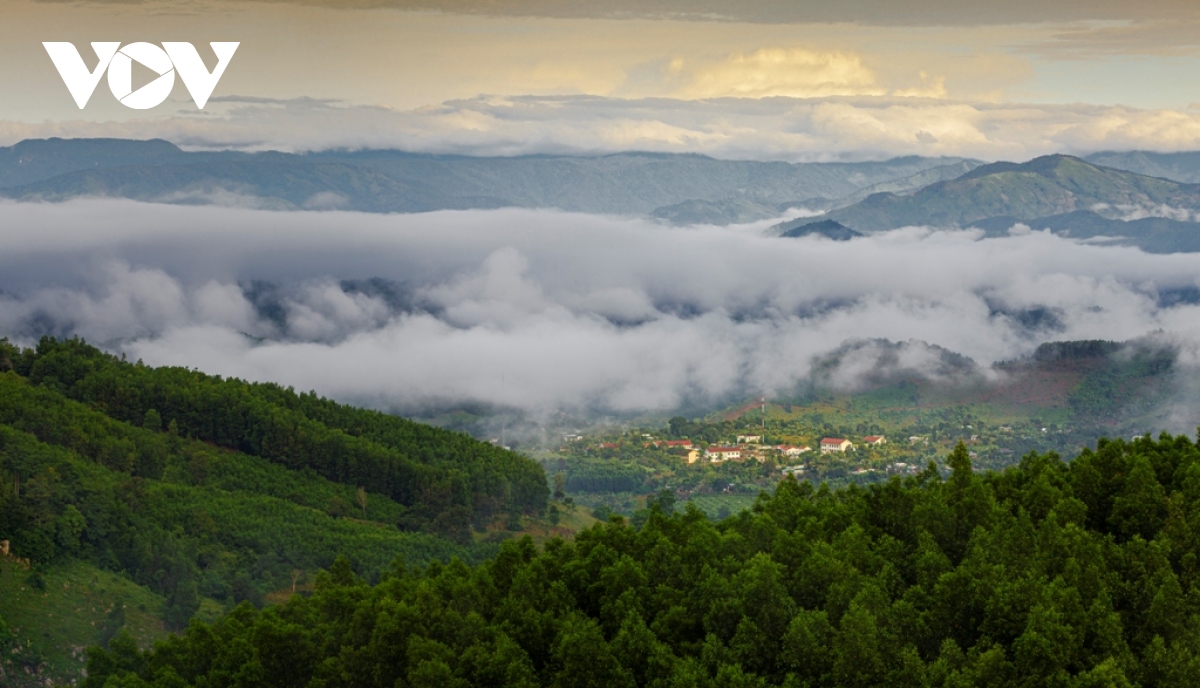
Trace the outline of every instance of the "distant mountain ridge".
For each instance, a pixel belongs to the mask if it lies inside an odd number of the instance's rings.
[[[1085,160],[1094,164],[1133,172],[1144,175],[1164,178],[1186,183],[1200,183],[1200,151],[1190,151],[1167,153],[1162,153],[1147,151],[1106,151],[1084,156]]]
[[[333,151],[302,153],[187,152],[163,140],[133,141],[109,139],[28,140],[0,150],[0,197],[58,201],[78,197],[96,196],[179,203],[211,203],[233,194],[254,205],[278,209],[335,208],[373,212],[418,212],[445,209],[524,207],[613,214],[650,214],[682,203],[716,204],[716,214],[705,208],[706,217],[722,223],[777,216],[782,208],[812,199],[843,198],[865,188],[914,177],[934,168],[950,166],[950,172],[934,173],[935,177],[961,173],[961,167],[979,164],[959,158],[899,158],[882,162],[842,163],[798,163],[719,160],[695,154],[622,153],[593,157],[548,155],[492,158],[417,154],[391,150]],[[670,220],[671,210],[658,212],[659,216]]]
[[[913,194],[875,194],[857,204],[831,212],[830,217],[859,230],[877,231],[910,225],[951,226],[964,227],[987,218],[1005,216],[1024,221],[1084,210],[1111,209],[1143,210],[1148,213],[1167,209],[1200,211],[1200,185],[1192,185],[1098,166],[1072,156],[1053,155],[1040,157],[1025,163],[998,162],[979,167],[955,179],[930,185]]]
[[[794,207],[827,212],[821,219],[841,224],[837,238],[913,225],[983,228],[990,235],[1004,234],[1017,223],[1078,238],[1110,238],[1156,252],[1200,251],[1200,183],[1200,153],[1101,152],[1087,157],[1048,155],[1023,163],[913,157],[862,163],[795,163],[716,160],[702,155],[629,152],[598,156],[546,155],[492,158],[419,154],[392,150],[330,151],[303,153],[216,151],[192,153],[164,140],[50,139],[24,141],[0,151],[0,198],[57,201],[83,197],[103,197],[183,204],[228,204],[269,209],[340,209],[380,213],[520,207],[649,217],[672,224],[736,224],[777,217]]]
[[[847,241],[853,238],[863,236],[861,233],[849,228],[834,220],[828,219],[820,220],[809,217],[795,220],[775,225],[772,229],[778,232],[780,237],[787,238],[797,238],[816,235],[837,241]]]
[[[764,202],[743,195],[719,199],[692,199],[673,205],[658,208],[649,214],[653,217],[676,225],[697,224],[729,224],[749,222],[754,220],[777,217],[791,208],[800,207],[808,210],[826,211],[851,205],[875,193],[892,192],[901,194],[915,191],[932,183],[954,179],[984,163],[972,160],[961,160],[928,168],[907,176],[891,179],[861,188],[848,195],[832,198],[821,196],[806,199],[802,201]]]
[[[979,227],[991,234],[1003,234],[1019,223],[1036,230],[1045,229],[1078,238],[1112,237],[1157,252],[1191,251],[1200,249],[1200,186],[1096,165],[1080,158],[1053,154],[1022,163],[1000,162],[980,166],[953,180],[937,182],[910,194],[880,193],[868,197],[861,202],[829,212],[826,216],[858,231],[881,231],[916,225],[936,227]]]

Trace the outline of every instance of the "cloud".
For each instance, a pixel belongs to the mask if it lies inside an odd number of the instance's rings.
[[[1054,33],[1046,39],[1034,41],[1022,47],[1022,51],[1054,59],[1093,59],[1098,56],[1144,55],[1173,56],[1195,55],[1200,48],[1200,41],[1197,37],[1200,29],[1200,14],[1195,7],[1180,8],[1169,16],[1153,15],[1129,17],[1122,21],[1082,22]]]
[[[1171,206],[1166,204],[1146,204],[1142,205],[1124,204],[1113,205],[1105,203],[1096,203],[1091,206],[1090,210],[1104,216],[1125,221],[1131,221],[1149,218],[1164,218],[1182,222],[1195,222],[1200,221],[1200,213],[1190,209]]]
[[[336,148],[392,148],[431,153],[493,155],[560,153],[604,153],[633,150],[698,153],[729,159],[777,159],[800,161],[876,159],[911,154],[1021,160],[1048,153],[1136,149],[1166,151],[1200,149],[1200,111],[1148,110],[1121,106],[993,104],[916,97],[718,98],[695,100],[657,98],[631,99],[584,96],[488,97],[459,100],[412,110],[337,105],[309,100],[263,103],[235,101],[210,105],[214,113],[135,122],[90,122],[36,123],[0,122],[0,143],[50,136],[78,137],[165,138],[186,147],[297,150]],[[338,198],[314,198],[316,206],[335,208]],[[923,88],[935,93],[939,82],[929,76]]]
[[[674,73],[685,73],[686,84],[674,93],[681,98],[748,97],[782,96],[799,98],[856,95],[886,95],[887,91],[878,85],[875,74],[864,65],[861,56],[844,52],[821,52],[799,48],[764,48],[750,53],[735,53],[715,64],[699,66],[687,74],[688,66],[683,60],[674,60],[667,69]]]
[[[1159,297],[1199,287],[1200,254],[1150,255],[1128,247],[1085,244],[1038,231],[985,240],[979,232],[939,232],[914,227],[846,242],[767,237],[764,224],[731,228],[662,226],[646,221],[531,210],[451,211],[412,215],[371,215],[338,211],[278,212],[232,208],[167,206],[120,201],[76,201],[63,204],[0,203],[7,248],[0,256],[0,331],[27,342],[41,333],[77,334],[151,363],[180,365],[256,380],[271,380],[352,402],[392,409],[422,405],[503,404],[527,410],[665,411],[687,404],[716,404],[748,394],[785,392],[811,377],[826,355],[849,342],[892,341],[843,349],[841,368],[827,378],[842,387],[862,384],[871,369],[914,372],[935,379],[982,374],[951,351],[982,365],[1027,354],[1046,339],[1127,339],[1162,331],[1188,342],[1200,342],[1200,304]]]

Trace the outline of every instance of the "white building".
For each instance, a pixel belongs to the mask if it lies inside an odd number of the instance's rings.
[[[812,450],[806,446],[782,445],[778,445],[776,448],[784,457],[791,458],[797,457]]]
[[[711,463],[717,463],[729,460],[740,460],[742,457],[742,451],[739,447],[716,446],[706,449],[705,456]]]
[[[848,439],[838,438],[823,438],[820,444],[820,450],[822,454],[826,454],[836,452],[840,453],[856,449]]]

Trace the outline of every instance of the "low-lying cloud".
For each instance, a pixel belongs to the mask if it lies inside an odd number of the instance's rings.
[[[240,208],[186,207],[91,199],[61,204],[0,203],[5,248],[0,253],[0,333],[29,344],[39,334],[78,335],[148,363],[181,365],[254,380],[269,380],[380,408],[484,403],[530,410],[666,411],[687,404],[715,403],[749,394],[785,392],[811,377],[822,356],[850,342],[885,338],[902,346],[853,349],[843,370],[827,374],[831,383],[853,387],[874,365],[864,357],[939,379],[955,373],[932,345],[969,357],[982,366],[1028,353],[1044,340],[1129,339],[1161,331],[1181,341],[1200,341],[1200,304],[1163,294],[1195,293],[1200,284],[1200,254],[1154,255],[1129,247],[1086,244],[1039,231],[985,239],[980,232],[908,228],[845,242],[767,237],[766,223],[734,227],[665,227],[648,221],[534,210],[450,211],[411,215],[376,215],[345,212],[274,212]]]

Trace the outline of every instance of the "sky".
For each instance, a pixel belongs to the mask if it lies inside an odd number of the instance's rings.
[[[249,2],[154,0],[5,0],[0,13],[0,145],[38,136],[164,137],[191,147],[306,150],[333,147],[398,147],[422,151],[504,155],[545,152],[601,152],[634,149],[708,153],[723,158],[787,160],[876,159],[906,154],[963,155],[987,159],[1023,159],[1046,153],[1138,148],[1165,151],[1200,147],[1200,4],[1183,0],[1085,0],[1067,3],[928,0],[830,2],[766,0],[739,3],[611,0],[580,2],[561,0],[330,0]],[[207,41],[241,42],[208,107],[198,111],[178,81],[171,100],[148,111],[127,110],[101,85],[85,110],[78,110],[40,43],[71,40],[92,61],[87,42],[190,40],[213,65]]]

